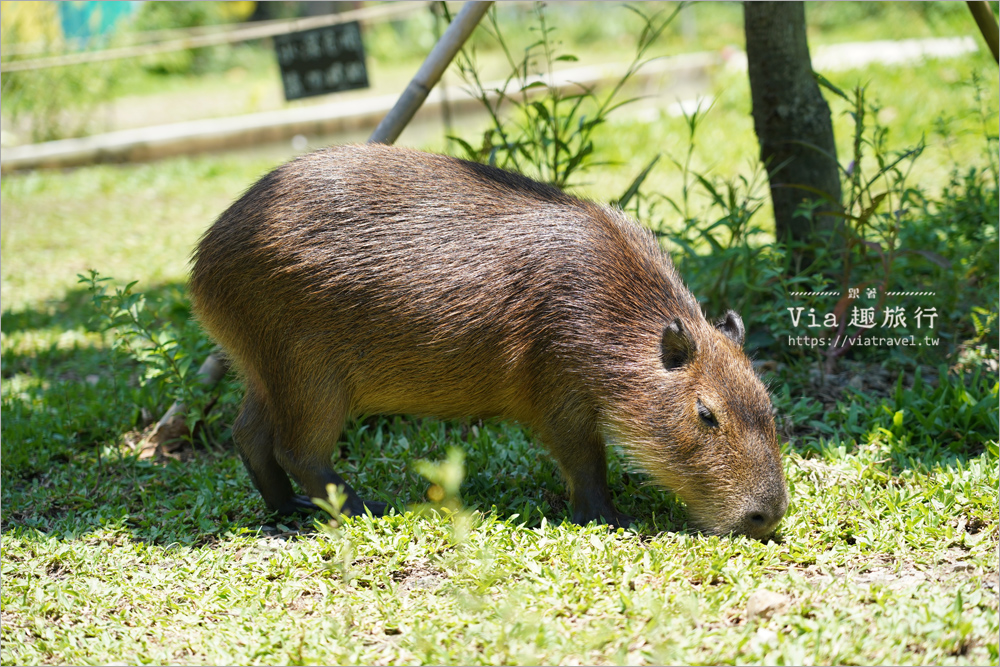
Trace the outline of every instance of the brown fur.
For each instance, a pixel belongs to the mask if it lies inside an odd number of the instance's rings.
[[[333,147],[303,156],[266,175],[224,213],[206,233],[196,252],[191,287],[196,312],[207,331],[226,349],[245,379],[247,392],[233,435],[254,481],[271,508],[286,512],[309,503],[292,492],[288,472],[310,497],[325,497],[326,483],[345,484],[331,469],[331,455],[347,416],[359,413],[403,413],[447,418],[500,416],[530,426],[554,457],[567,478],[575,522],[628,520],[613,507],[606,483],[605,441],[620,442],[655,480],[674,490],[688,505],[695,523],[713,533],[769,534],[785,512],[787,496],[768,395],[742,351],[743,325],[735,313],[711,326],[652,235],[617,210],[574,198],[515,174],[452,158],[379,145]],[[363,512],[363,503],[346,484],[348,512]]]

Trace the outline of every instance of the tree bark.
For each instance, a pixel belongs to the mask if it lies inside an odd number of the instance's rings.
[[[774,211],[776,237],[783,242],[797,241],[809,244],[838,244],[839,237],[836,233],[843,220],[829,212],[841,210],[841,190],[830,111],[813,74],[806,36],[804,6],[802,2],[744,2],[746,43],[754,125],[768,174]],[[795,212],[803,201],[820,203],[812,220]]]

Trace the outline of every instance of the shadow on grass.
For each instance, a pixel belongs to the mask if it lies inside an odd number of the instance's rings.
[[[3,531],[37,531],[49,538],[114,540],[117,536],[152,544],[203,545],[239,532],[312,533],[316,522],[328,519],[323,512],[281,517],[268,511],[231,447],[199,448],[185,461],[150,462],[106,451],[102,460],[96,454],[99,444],[65,443],[49,445],[44,470],[32,465],[5,467],[3,490]],[[474,461],[469,464],[462,498],[465,507],[495,514],[501,521],[511,517],[532,527],[540,525],[543,517],[552,525],[570,520],[562,483],[552,462],[539,456],[536,477],[503,479],[494,470],[479,470]],[[347,450],[335,466],[363,497],[388,500],[398,514],[424,501],[428,482],[415,473],[414,461],[419,458],[436,458],[433,444],[410,442],[407,451],[382,451],[381,459],[391,459],[392,475],[387,475],[382,464],[372,463],[363,470],[369,455]],[[649,535],[668,530],[683,530],[685,511],[680,503],[661,490],[645,486],[626,475],[613,490],[620,509],[636,516],[640,523],[640,533]],[[4,439],[4,459],[15,445]],[[461,425],[446,424],[447,429],[461,430]]]
[[[144,461],[106,444],[120,442],[123,433],[136,430],[124,424],[93,437],[79,427],[95,415],[94,409],[70,415],[66,422],[52,422],[45,404],[67,405],[66,396],[57,392],[44,394],[41,413],[19,401],[5,402],[3,429],[3,531],[37,531],[50,538],[115,540],[116,536],[153,544],[202,545],[242,531],[311,532],[326,516],[322,512],[285,518],[269,513],[228,441],[217,447],[196,447],[186,461]],[[466,480],[462,489],[464,506],[537,526],[544,516],[550,524],[569,519],[563,483],[554,465],[519,427],[506,424],[485,425],[477,442],[468,441],[469,423],[382,416],[353,422],[345,432],[336,469],[366,498],[388,500],[398,513],[424,501],[429,482],[416,473],[416,459],[440,460],[449,446],[464,446],[466,453]],[[616,461],[611,467],[611,481],[619,508],[645,522],[644,533],[683,528],[684,508],[669,495],[623,472]],[[97,393],[96,403],[116,403],[107,386],[100,383],[90,389]],[[128,419],[127,411],[112,414],[122,423]],[[385,441],[377,446],[380,431]]]
[[[2,432],[3,530],[36,530],[49,536],[66,539],[94,533],[120,533],[144,542],[194,544],[233,532],[281,524],[308,530],[323,513],[282,519],[268,512],[233,449],[227,427],[236,414],[234,404],[224,405],[223,427],[209,436],[223,444],[216,448],[198,448],[188,460],[157,463],[121,453],[140,437],[141,428],[164,412],[169,401],[140,387],[136,377],[141,368],[100,344],[59,342],[65,332],[100,332],[100,325],[88,290],[80,287],[41,308],[2,312],[2,330],[10,343],[2,355],[4,382]],[[401,417],[376,417],[353,421],[341,438],[341,456],[334,466],[365,498],[388,500],[398,512],[422,502],[429,483],[415,472],[415,460],[442,458],[449,446],[465,449],[467,474],[463,490],[464,505],[505,518],[517,515],[530,525],[568,520],[564,485],[554,464],[519,426],[491,423],[483,428],[483,437],[471,438],[470,420],[453,422]],[[615,461],[610,478],[620,509],[642,520],[655,515],[657,528],[683,526],[683,509],[672,497],[627,475]],[[165,304],[161,314],[177,323],[191,317],[182,282],[139,287],[151,304]],[[35,335],[42,338],[23,345],[18,342]]]
[[[48,301],[45,307],[16,310],[4,310],[0,315],[0,330],[7,335],[38,330],[59,330],[68,331],[79,330],[95,332],[100,331],[100,325],[89,290],[82,286],[67,291],[60,299]],[[149,302],[168,305],[163,314],[175,322],[191,316],[187,306],[186,283],[173,281],[152,285],[137,284],[135,288],[145,294]],[[113,287],[109,287],[109,292],[113,292]]]
[[[111,352],[98,346],[59,346],[62,331],[95,331],[88,291],[77,288],[47,309],[3,313],[3,332],[10,342],[3,354],[2,489],[4,530],[37,530],[50,536],[66,538],[93,533],[121,532],[133,539],[154,543],[198,544],[229,533],[282,523],[308,527],[323,514],[282,520],[269,514],[233,450],[226,426],[235,416],[235,403],[223,404],[222,427],[209,435],[223,446],[198,450],[188,461],[159,464],[120,454],[122,442],[134,438],[147,421],[162,414],[169,401],[138,386],[136,365],[112,360]],[[539,524],[543,515],[554,524],[568,518],[565,486],[553,462],[523,429],[509,423],[457,421],[378,416],[353,421],[342,436],[340,459],[334,466],[366,499],[387,500],[399,511],[423,501],[429,483],[417,474],[413,463],[418,459],[441,460],[452,445],[466,451],[466,481],[462,488],[464,505],[505,518],[518,515],[531,526]],[[614,456],[608,480],[619,509],[644,523],[643,533],[685,529],[685,509],[674,497],[629,473]],[[168,283],[145,290],[150,301],[169,304],[163,315],[180,321],[190,316],[180,283]],[[927,459],[902,452],[885,466],[887,480],[914,461],[926,466]],[[38,346],[18,346],[17,336],[32,332],[52,337]],[[965,449],[941,465],[961,465],[976,452]]]

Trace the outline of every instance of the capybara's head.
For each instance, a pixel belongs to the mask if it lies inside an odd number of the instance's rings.
[[[692,321],[675,318],[662,331],[652,374],[642,382],[649,393],[620,411],[625,419],[610,426],[612,433],[655,480],[674,491],[687,505],[693,525],[710,534],[744,534],[758,539],[771,535],[788,507],[788,497],[769,395],[743,351],[744,327],[739,315],[731,311],[714,327],[702,318]]]

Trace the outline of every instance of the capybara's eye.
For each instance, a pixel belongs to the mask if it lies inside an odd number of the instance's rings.
[[[700,418],[706,425],[714,428],[718,426],[718,422],[711,410],[698,399],[697,402],[697,411]]]

